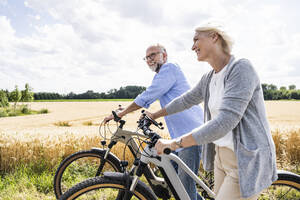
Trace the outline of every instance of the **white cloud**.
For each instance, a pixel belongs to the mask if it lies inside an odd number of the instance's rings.
[[[212,18],[221,19],[225,23],[235,39],[234,53],[239,57],[245,57],[250,59],[256,68],[263,82],[278,84],[294,83],[300,87],[300,75],[296,69],[299,62],[300,42],[299,35],[291,31],[287,18],[283,17],[281,5],[271,2],[227,0],[213,0],[209,1],[199,0],[190,1],[168,0],[164,1],[114,0],[91,1],[71,0],[60,1],[56,0],[26,0],[23,5],[35,11],[32,15],[32,20],[42,19],[42,13],[47,13],[55,19],[55,23],[34,25],[35,33],[21,38],[16,36],[16,32],[10,24],[10,19],[4,16],[0,16],[0,30],[2,30],[0,40],[0,81],[1,87],[12,89],[16,83],[22,85],[28,82],[36,91],[81,92],[91,89],[98,92],[131,84],[148,86],[150,83],[153,75],[142,59],[149,44],[158,42],[166,46],[169,56],[169,60],[179,63],[192,85],[196,84],[202,75],[211,69],[207,64],[197,62],[195,54],[191,50],[194,28],[202,22]],[[277,81],[282,76],[292,78],[288,81]]]

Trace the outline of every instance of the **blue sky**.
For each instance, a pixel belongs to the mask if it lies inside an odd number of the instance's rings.
[[[200,0],[192,0],[188,1],[172,0],[157,1],[153,0],[48,0],[0,0],[0,88],[12,90],[16,84],[22,89],[27,82],[37,92],[43,91],[65,93],[73,92],[79,93],[91,90],[98,92],[103,92],[126,85],[139,85],[148,86],[151,82],[153,74],[143,60],[146,48],[151,44],[160,43],[166,47],[169,55],[169,61],[178,63],[193,86],[200,80],[202,75],[211,69],[207,64],[198,62],[195,53],[191,51],[194,28],[206,21],[215,20],[223,22],[235,41],[233,53],[237,58],[246,57],[252,62],[260,77],[262,83],[272,83],[278,86],[286,86],[294,84],[300,89],[300,25],[299,18],[300,0],[212,0],[208,1]]]

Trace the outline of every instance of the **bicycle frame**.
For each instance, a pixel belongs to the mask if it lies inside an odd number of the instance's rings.
[[[111,138],[111,142],[105,150],[106,150],[105,154],[104,159],[106,159],[112,148],[117,142],[121,142],[127,145],[129,148],[134,157],[136,158],[136,152],[140,152],[139,148],[140,148],[136,141],[132,138],[135,136],[140,137],[144,139],[147,138],[145,135],[136,131],[136,132],[124,130],[122,128],[118,127],[116,131]],[[160,186],[166,190],[168,190],[169,195],[171,193],[170,189],[168,185],[164,179],[155,175],[152,169],[149,165],[147,165],[143,172],[144,175],[153,190],[155,191],[155,188],[152,186]],[[134,169],[129,170],[134,172]],[[142,156],[142,151],[141,154]]]
[[[155,164],[155,165],[160,167],[164,176],[176,199],[184,200],[188,200],[190,199],[173,166],[171,163],[171,159],[172,160],[177,163],[179,167],[180,167],[198,184],[206,191],[209,196],[213,198],[216,196],[214,192],[210,190],[210,188],[200,179],[189,168],[179,157],[172,153],[168,155],[167,154],[163,154],[158,157],[156,150],[153,148],[149,148],[149,145],[147,145],[143,152],[141,156],[141,160],[140,161],[146,164],[151,163]]]

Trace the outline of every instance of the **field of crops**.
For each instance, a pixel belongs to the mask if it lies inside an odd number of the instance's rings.
[[[45,108],[50,112],[46,114],[41,114],[24,116],[0,118],[0,167],[1,175],[11,173],[20,166],[30,166],[44,168],[55,169],[61,160],[72,153],[77,151],[94,147],[100,147],[99,125],[103,118],[109,114],[121,104],[124,107],[131,103],[127,101],[121,101],[119,102],[34,102],[30,103],[29,107],[34,110],[39,110]],[[279,168],[291,170],[297,173],[300,171],[300,101],[266,101],[266,107],[267,113],[276,147]],[[136,122],[140,115],[140,111],[137,111],[124,117],[126,121],[125,130],[136,130]],[[52,176],[50,171],[47,184],[42,194],[49,192],[50,196],[53,195],[51,188],[52,184]],[[119,157],[123,156],[123,152],[124,146],[121,145],[114,147],[113,152]],[[151,107],[150,112],[160,108],[159,103],[155,102]],[[167,127],[164,131],[157,130],[163,137],[168,137]],[[42,183],[48,178],[43,178],[42,181],[37,180],[38,184]],[[131,160],[129,153],[126,153],[126,159]],[[0,198],[1,196],[1,185],[8,184],[0,182]],[[110,128],[115,129],[114,122]],[[164,122],[164,119],[158,120]]]
[[[39,110],[45,108],[49,110],[49,114],[44,114],[24,116],[0,118],[0,142],[1,168],[6,170],[12,167],[19,162],[28,162],[34,158],[38,158],[40,153],[37,149],[44,148],[43,152],[48,151],[44,154],[55,164],[59,157],[64,156],[76,150],[88,148],[92,146],[99,146],[100,139],[98,132],[99,124],[104,117],[109,114],[121,104],[124,108],[131,102],[125,101],[121,102],[34,102],[30,103],[29,107],[34,110]],[[299,133],[300,125],[300,101],[267,101],[266,106],[267,114],[272,132],[274,134],[280,135],[280,139],[286,141],[293,132]],[[131,130],[136,130],[136,122],[140,115],[140,111],[135,112],[127,115],[124,119],[127,121],[124,128]],[[150,110],[156,110],[160,108],[159,103],[155,102],[150,108]],[[168,134],[167,129],[158,132],[166,137]],[[63,123],[67,124],[65,127]]]

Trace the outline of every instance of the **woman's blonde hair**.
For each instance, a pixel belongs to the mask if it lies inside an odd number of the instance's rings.
[[[213,22],[209,22],[200,26],[195,29],[196,33],[207,32],[213,32],[217,33],[220,37],[223,50],[225,53],[230,54],[231,52],[234,41],[233,40],[227,33],[224,29],[224,27],[219,23]]]

